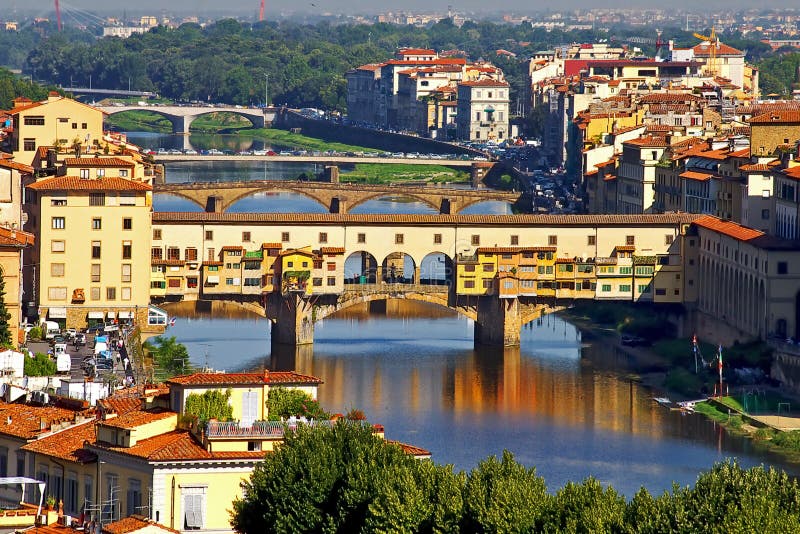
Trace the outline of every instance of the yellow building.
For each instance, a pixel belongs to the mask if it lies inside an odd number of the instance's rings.
[[[66,327],[85,327],[88,319],[131,319],[138,312],[137,322],[146,325],[151,286],[150,249],[151,225],[151,185],[128,178],[100,176],[95,171],[88,179],[65,175],[41,179],[27,186],[27,204],[34,231],[40,237],[25,281],[37,281],[26,295],[35,296],[40,318],[55,321]],[[98,172],[103,167],[90,167]],[[93,162],[96,158],[81,158]]]
[[[774,154],[778,146],[792,145],[800,139],[800,111],[794,110],[777,110],[752,117],[749,121],[750,127],[750,151],[753,156],[766,156]]]
[[[342,292],[344,288],[344,247],[322,247],[317,251],[313,251],[310,246],[299,249],[289,249],[280,253],[279,271],[279,278],[281,282],[281,289],[282,293],[299,292],[307,295],[316,294],[337,294]]]
[[[51,92],[47,100],[40,102],[33,102],[23,97],[14,100],[14,107],[8,112],[13,118],[13,131],[11,135],[11,145],[16,161],[26,164],[31,164],[37,154],[37,149],[42,146],[57,147],[75,155],[75,146],[80,147],[80,152],[85,152],[89,146],[100,147],[103,135],[103,121],[105,113],[99,109]]]

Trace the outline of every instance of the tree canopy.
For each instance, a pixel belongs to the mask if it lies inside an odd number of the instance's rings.
[[[612,488],[590,478],[580,483],[571,482],[553,493],[547,493],[544,480],[532,469],[518,464],[510,453],[504,452],[502,458],[489,457],[467,474],[427,461],[419,461],[374,434],[370,426],[345,420],[328,429],[300,427],[296,433],[286,435],[286,441],[257,465],[249,480],[242,483],[245,497],[236,500],[231,514],[233,528],[242,534],[295,533],[397,532],[402,533],[651,533],[692,532],[723,533],[738,532],[800,532],[800,488],[784,472],[758,467],[743,469],[734,461],[719,464],[699,476],[694,487],[676,487],[655,498],[643,488],[628,502]]]
[[[230,403],[232,392],[230,388],[224,391],[218,390],[208,390],[201,394],[193,393],[189,394],[186,398],[184,412],[186,414],[196,416],[201,423],[205,423],[211,419],[215,419],[222,422],[232,420],[233,409]]]
[[[184,345],[178,342],[174,336],[170,337],[163,337],[159,336],[154,339],[152,343],[148,341],[145,345],[146,350],[151,354],[154,363],[162,374],[168,377],[181,374],[185,374],[191,371],[191,366],[187,349]]]

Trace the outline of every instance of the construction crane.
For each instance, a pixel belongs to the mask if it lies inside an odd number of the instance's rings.
[[[58,31],[61,31],[62,29],[61,11],[60,10],[59,0],[55,0],[55,9],[57,21],[57,27]]]
[[[709,56],[707,64],[707,71],[711,77],[717,76],[717,51],[720,46],[719,38],[716,34],[714,26],[712,26],[709,37],[698,33],[693,33],[694,37],[704,42],[708,42],[709,46]]]
[[[259,17],[258,21],[263,21],[264,19],[265,4],[265,0],[261,0],[260,4]]]

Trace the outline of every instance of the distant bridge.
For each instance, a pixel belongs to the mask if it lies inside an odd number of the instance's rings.
[[[157,98],[159,94],[148,91],[140,91],[126,90],[108,89],[86,88],[78,87],[61,87],[63,91],[75,94],[102,95],[127,96],[132,96],[153,98]]]
[[[276,108],[251,108],[228,106],[160,106],[154,105],[146,106],[120,105],[116,106],[97,106],[110,116],[119,113],[130,111],[147,111],[161,115],[170,121],[173,127],[173,133],[189,135],[191,123],[200,116],[212,113],[232,113],[248,119],[255,128],[263,128],[274,121],[277,113]]]
[[[485,189],[461,189],[432,186],[402,186],[351,184],[299,181],[273,180],[252,180],[232,182],[193,182],[158,184],[154,185],[153,192],[157,194],[169,194],[188,199],[200,206],[208,212],[225,212],[234,202],[260,192],[292,192],[311,198],[327,208],[330,213],[346,213],[350,209],[367,201],[387,196],[403,196],[425,203],[443,214],[454,214],[475,203],[486,201],[498,201],[519,204],[522,192],[507,192]]]

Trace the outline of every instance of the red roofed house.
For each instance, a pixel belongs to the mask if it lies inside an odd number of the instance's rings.
[[[794,109],[786,109],[784,110],[771,110],[753,117],[749,120],[751,135],[751,154],[759,156],[766,156],[774,154],[777,147],[783,145],[793,144],[800,140],[800,110]]]
[[[125,157],[91,157],[67,158],[56,176],[41,178],[26,186],[26,203],[24,208],[31,222],[31,229],[39,238],[26,271],[24,296],[29,315],[57,322],[63,327],[85,328],[88,324],[110,320],[130,321],[138,311],[137,323],[148,329],[150,296],[150,259],[152,186],[142,179],[141,168]],[[163,331],[163,325],[152,324],[153,332]],[[163,316],[159,314],[156,322],[162,322]]]

